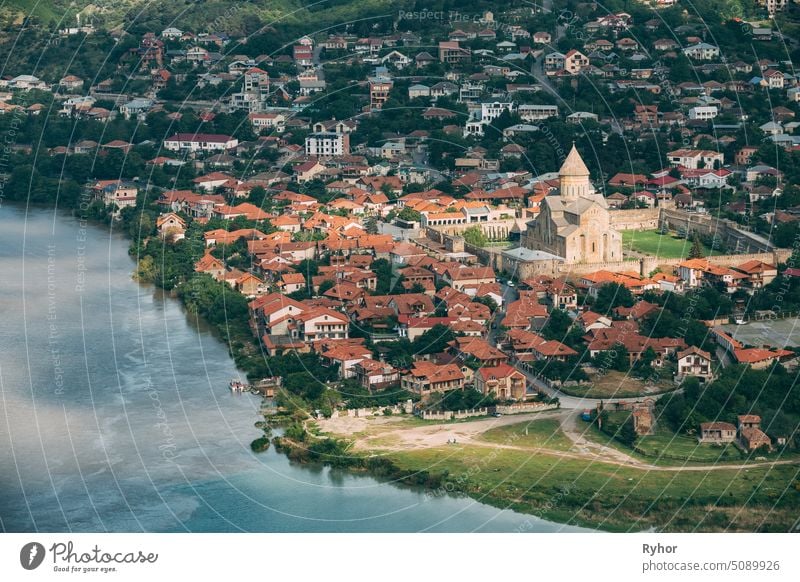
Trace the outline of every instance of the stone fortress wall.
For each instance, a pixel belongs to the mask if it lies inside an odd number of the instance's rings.
[[[665,208],[645,208],[647,209],[611,210],[611,224],[617,230],[650,230],[664,226],[671,230],[682,230],[690,235],[697,233],[702,236],[717,236],[730,248],[736,249],[735,253],[708,257],[711,263],[722,266],[735,266],[754,259],[771,264],[785,263],[791,255],[791,249],[776,249],[765,239],[741,229],[735,223],[706,215]],[[467,252],[476,256],[480,262],[521,280],[541,275],[572,277],[601,270],[616,272],[633,271],[645,277],[659,268],[665,272],[678,265],[683,259],[668,259],[649,256],[613,262],[567,264],[562,261],[548,260],[526,261],[513,259],[503,255],[501,249],[477,247],[468,243],[456,232],[446,232],[435,227],[428,227],[426,231],[426,237],[443,245],[450,252]]]

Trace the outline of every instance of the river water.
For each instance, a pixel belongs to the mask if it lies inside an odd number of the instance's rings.
[[[259,531],[268,532],[575,531],[560,525],[488,506],[466,498],[426,497],[425,492],[327,468],[294,465],[275,451],[253,454],[248,444],[261,433],[252,426],[258,418],[259,400],[248,395],[232,395],[226,383],[238,374],[224,344],[184,310],[178,301],[131,280],[133,265],[126,239],[105,227],[88,225],[64,213],[3,205],[0,209],[0,504],[0,531],[191,531],[204,532]]]

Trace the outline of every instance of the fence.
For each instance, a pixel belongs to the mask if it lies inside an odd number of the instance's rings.
[[[497,405],[495,408],[495,412],[503,414],[519,414],[533,412],[537,412],[559,408],[559,404],[549,404],[538,402],[534,403],[522,403],[507,405]]]
[[[443,421],[455,419],[461,419],[482,416],[486,416],[489,414],[488,409],[484,407],[484,408],[468,410],[454,411],[423,411],[420,417],[424,420],[436,420]]]

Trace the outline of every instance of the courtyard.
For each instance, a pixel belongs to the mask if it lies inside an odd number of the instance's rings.
[[[800,346],[800,328],[797,318],[792,318],[755,321],[742,325],[729,324],[721,326],[724,331],[735,339],[747,345],[756,347],[767,346],[781,349]]]
[[[678,259],[687,257],[692,247],[693,240],[680,238],[673,234],[662,234],[657,230],[622,230],[623,250],[627,252],[635,252],[658,257],[664,259]],[[711,249],[701,244],[704,255],[712,254]]]

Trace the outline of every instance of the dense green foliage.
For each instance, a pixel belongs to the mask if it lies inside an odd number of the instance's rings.
[[[788,438],[792,446],[798,446],[797,437],[800,427],[800,386],[797,381],[797,374],[786,370],[782,365],[776,364],[765,370],[757,370],[741,365],[727,367],[722,370],[719,378],[707,385],[702,385],[693,378],[683,383],[683,393],[676,393],[657,401],[661,419],[677,432],[694,433],[701,422],[716,421],[736,422],[736,416],[742,414],[759,414],[762,418],[761,428],[770,436]]]

